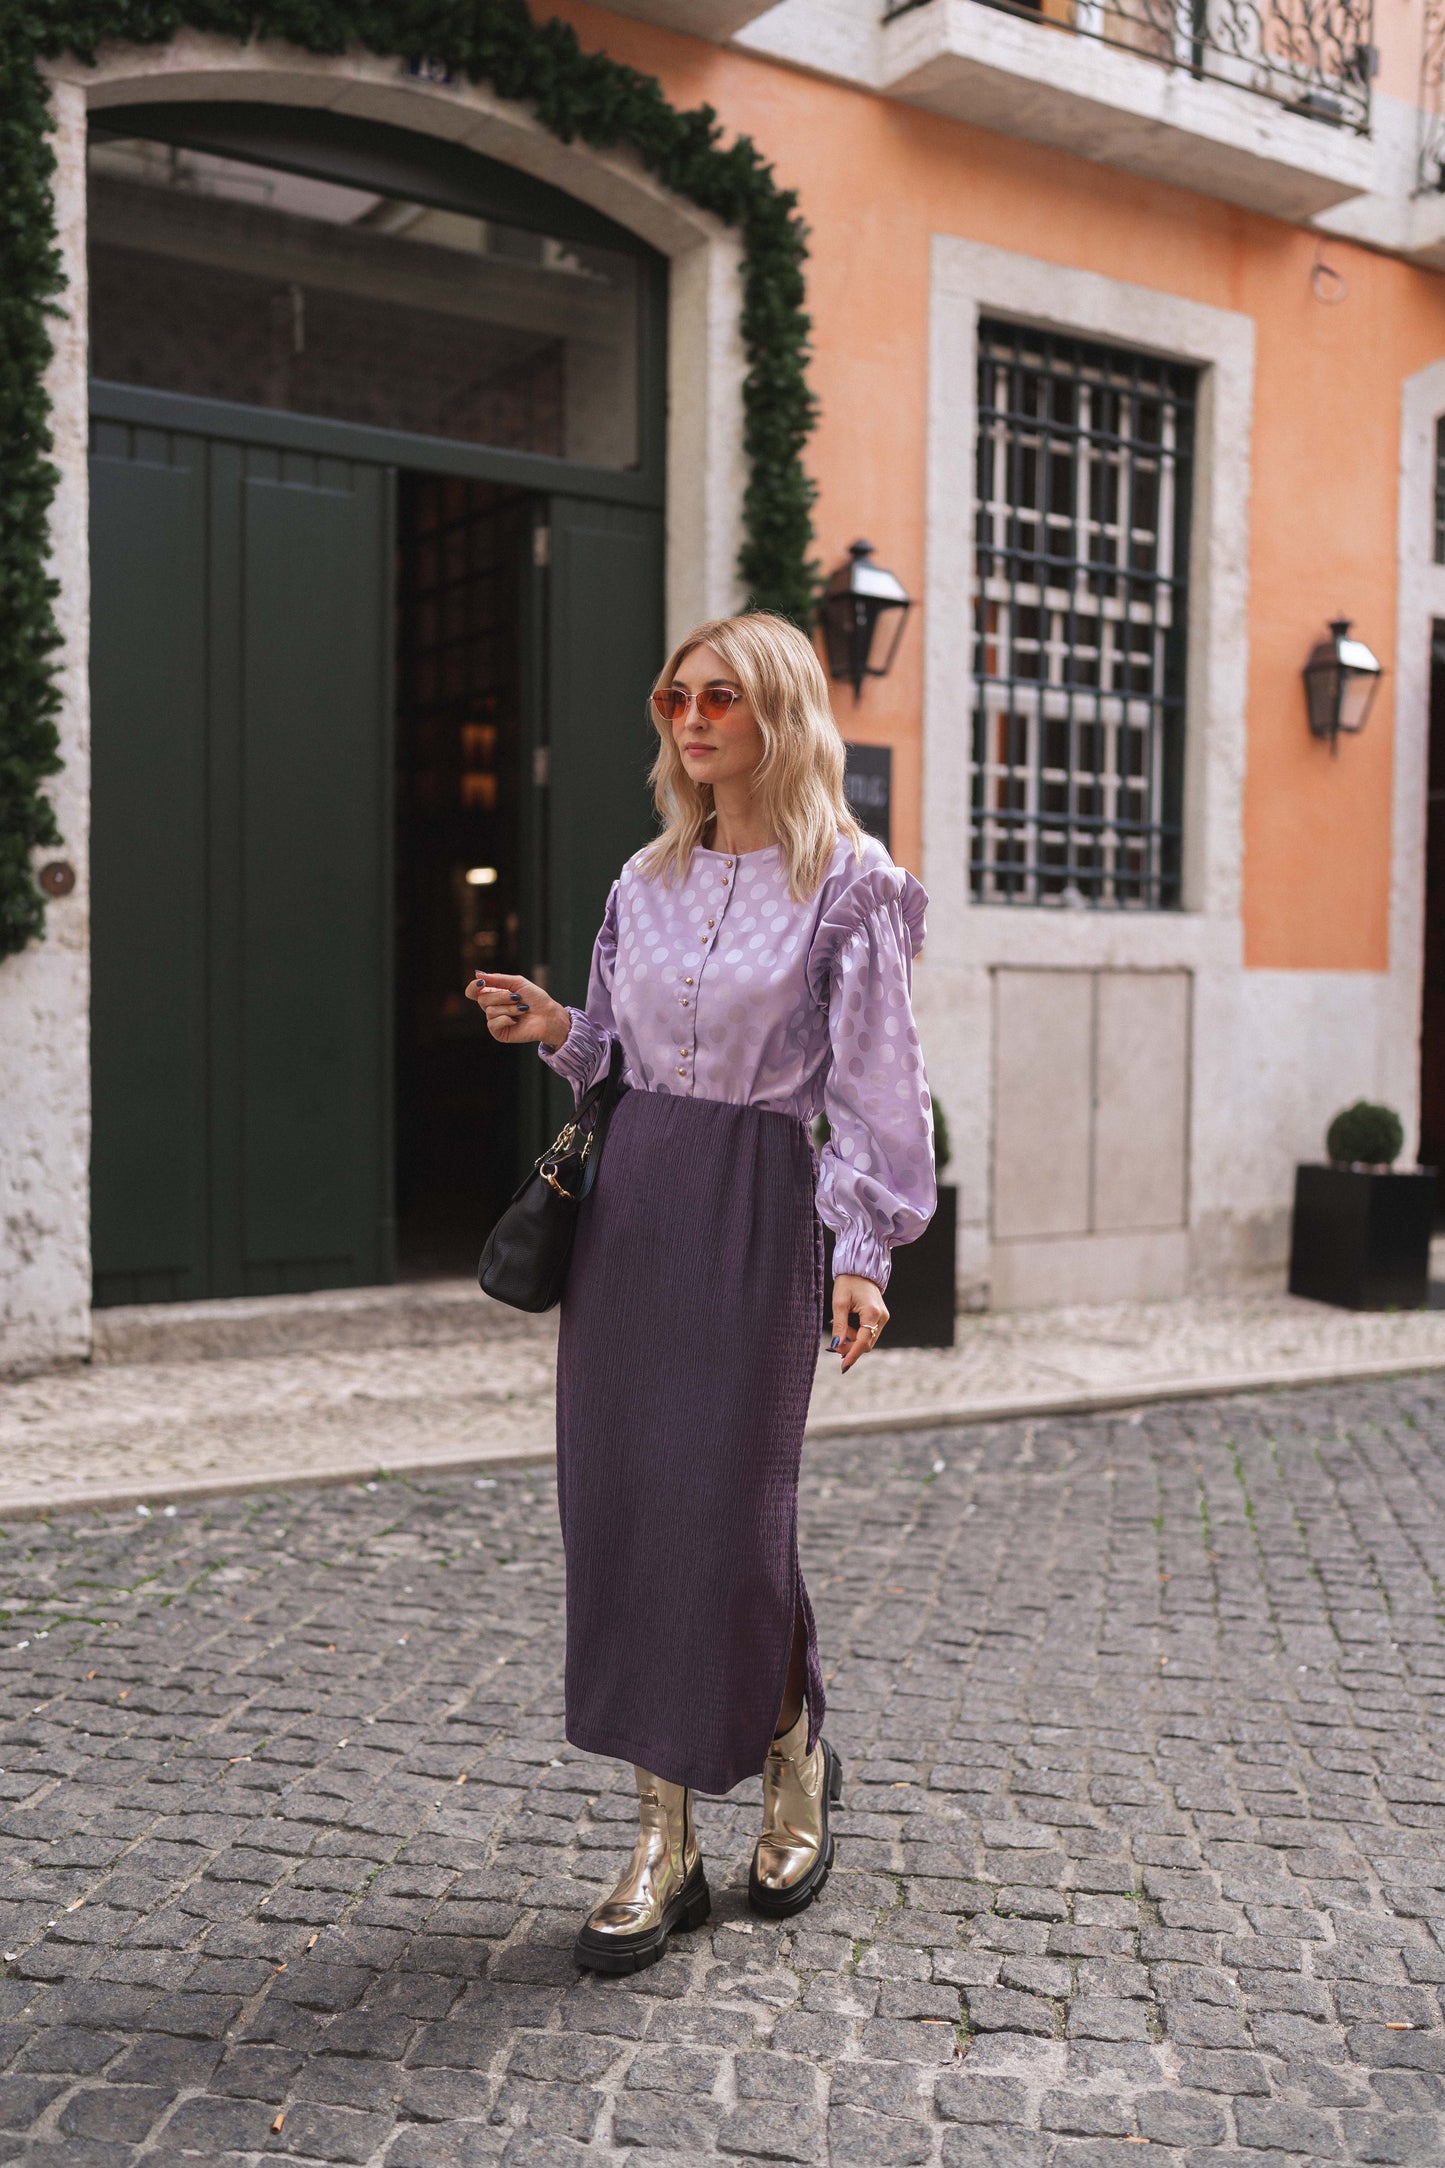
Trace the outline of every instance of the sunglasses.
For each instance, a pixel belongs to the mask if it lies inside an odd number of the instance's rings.
[[[741,691],[722,685],[706,686],[695,695],[699,717],[712,722],[720,722],[736,702],[743,698]],[[685,688],[675,684],[653,690],[651,700],[657,715],[665,722],[673,723],[684,717],[695,697]]]

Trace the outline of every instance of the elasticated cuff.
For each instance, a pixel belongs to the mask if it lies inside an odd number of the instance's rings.
[[[538,1046],[538,1053],[543,1062],[572,1086],[576,1100],[580,1099],[604,1070],[610,1058],[611,1037],[590,1020],[583,1011],[568,1007],[571,1023],[568,1035],[560,1048],[554,1050],[543,1043]]]
[[[890,1255],[887,1246],[870,1233],[858,1228],[851,1228],[836,1238],[833,1261],[833,1275],[853,1274],[864,1277],[874,1282],[882,1290],[886,1290],[891,1268]]]

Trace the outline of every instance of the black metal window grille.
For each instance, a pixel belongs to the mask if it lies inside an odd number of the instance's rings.
[[[1190,492],[1197,372],[1182,364],[986,319],[979,328],[971,890],[978,902],[1157,909],[1179,904]]]
[[[1437,419],[1435,430],[1434,559],[1435,564],[1445,564],[1445,414]]]

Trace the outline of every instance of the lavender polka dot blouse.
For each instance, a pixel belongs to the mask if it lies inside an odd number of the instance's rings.
[[[685,880],[648,879],[636,853],[612,888],[594,951],[585,1010],[571,1009],[570,1033],[560,1050],[540,1049],[544,1061],[582,1093],[607,1068],[613,1036],[623,1042],[626,1081],[635,1088],[759,1107],[810,1122],[824,1110],[832,1133],[820,1159],[818,1213],[835,1234],[834,1270],[887,1284],[890,1250],[920,1235],[936,1203],[930,1104],[911,1006],[911,966],[924,938],[925,890],[874,839],[865,837],[861,860],[841,836],[821,888],[807,903],[794,902],[777,846],[735,855],[697,848]]]

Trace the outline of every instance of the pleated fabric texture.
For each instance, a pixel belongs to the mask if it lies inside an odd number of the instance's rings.
[[[761,1770],[779,1711],[797,1613],[807,1633],[810,1736],[816,1738],[825,1706],[813,1617],[797,1554],[797,1492],[801,1446],[823,1322],[822,1239],[815,1208],[816,1162],[807,1131],[794,1117],[741,1105],[632,1089],[615,1110],[595,1188],[582,1210],[562,1306],[557,1387],[558,1483],[567,1580],[566,1737],[574,1744],[716,1796]]]

